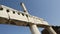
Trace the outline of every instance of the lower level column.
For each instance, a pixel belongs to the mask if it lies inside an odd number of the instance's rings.
[[[57,34],[53,29],[52,27],[47,27],[46,29],[48,30],[50,34]]]
[[[38,29],[38,27],[34,24],[30,24],[30,29],[32,33],[33,34],[41,34]]]

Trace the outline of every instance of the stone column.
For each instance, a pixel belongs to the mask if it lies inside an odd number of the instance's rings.
[[[31,25],[30,23],[30,29],[32,33],[33,34],[41,34],[38,29],[36,25],[34,24]]]
[[[24,11],[24,13],[29,14],[24,4],[25,3],[21,3],[21,5]]]
[[[51,26],[46,28],[49,32],[51,34],[57,34],[53,29]]]

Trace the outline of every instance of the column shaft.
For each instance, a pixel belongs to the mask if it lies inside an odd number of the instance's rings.
[[[52,27],[47,27],[46,29],[48,30],[50,34],[57,34],[53,29]]]
[[[36,25],[34,24],[32,25],[30,25],[30,29],[32,33],[33,34],[40,34],[40,33]]]

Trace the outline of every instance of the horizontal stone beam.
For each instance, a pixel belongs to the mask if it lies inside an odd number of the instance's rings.
[[[42,26],[49,26],[49,25],[46,21],[41,18],[39,18],[35,16],[29,15],[23,12],[19,11],[16,10],[3,5],[0,5],[0,23],[4,24],[8,24],[21,25],[28,26],[30,24],[35,24],[39,26],[39,27]]]

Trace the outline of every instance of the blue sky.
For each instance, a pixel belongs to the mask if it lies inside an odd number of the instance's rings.
[[[24,2],[28,11],[31,15],[37,16],[45,19],[50,25],[53,25],[58,26],[56,25],[60,26],[60,0],[0,0],[0,4],[5,5],[9,7],[13,8],[17,10],[22,10],[23,11],[22,7],[20,5],[21,2]],[[29,27],[17,26],[12,25],[8,25],[0,24],[0,33],[3,34],[31,34],[31,31],[30,33]],[[39,29],[40,31],[40,28]]]

